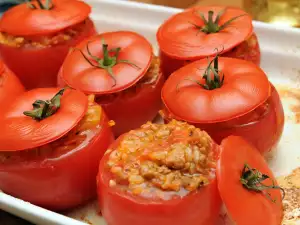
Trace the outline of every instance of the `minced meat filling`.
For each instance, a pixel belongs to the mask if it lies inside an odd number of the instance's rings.
[[[37,38],[29,37],[15,36],[4,32],[0,32],[0,44],[2,44],[13,47],[30,47],[43,48],[61,44],[72,39],[77,36],[77,35],[82,33],[85,28],[86,21],[61,31],[56,33],[57,34],[46,36],[42,36]]]
[[[164,199],[169,198],[175,195],[184,195],[196,190],[200,187],[207,185],[214,176],[215,165],[216,163],[212,149],[212,141],[206,132],[184,122],[179,122],[174,120],[167,124],[153,124],[149,122],[137,130],[133,130],[126,134],[116,149],[107,151],[110,155],[107,164],[113,176],[109,183],[110,186],[114,186],[119,185],[134,194],[141,195],[145,197],[159,197]]]
[[[22,161],[55,157],[62,155],[70,151],[81,148],[85,147],[91,140],[101,129],[100,123],[102,114],[102,107],[95,103],[93,94],[88,97],[89,103],[88,108],[86,114],[79,124],[65,135],[61,138],[55,141],[37,148],[22,151],[12,152],[0,152],[0,163],[7,163],[18,160]]]

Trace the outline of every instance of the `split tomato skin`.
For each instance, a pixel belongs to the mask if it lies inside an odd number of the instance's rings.
[[[96,184],[95,180],[100,160],[108,147],[112,142],[114,138],[110,127],[108,124],[108,119],[102,111],[102,117],[99,125],[103,127],[87,146],[80,149],[76,149],[58,157],[52,158],[47,158],[43,160],[29,161],[20,163],[0,164],[0,189],[9,194],[42,207],[56,211],[66,210],[75,207],[88,201],[96,196]]]
[[[102,159],[100,163],[98,177],[97,175],[98,193],[98,199],[101,211],[108,224],[113,225],[130,225],[134,224],[139,225],[180,225],[184,224],[195,225],[215,225],[217,220],[217,216],[220,210],[221,204],[221,200],[218,191],[216,178],[211,180],[210,184],[195,191],[184,197],[165,201],[152,199],[146,199],[121,190],[117,186],[113,187],[109,186],[109,181],[113,176],[106,165],[109,158],[110,153],[107,153]],[[122,139],[123,135],[122,135],[113,143],[110,149],[114,149]],[[217,145],[214,150],[217,151]]]
[[[20,81],[13,72],[4,65],[2,61],[0,61],[0,103],[1,109],[4,109],[6,105],[10,104],[17,96],[21,94],[26,90]]]
[[[220,56],[227,57],[241,59],[245,60],[250,61],[259,66],[260,65],[261,57],[260,47],[259,44],[258,39],[255,33],[253,33],[248,39],[240,44],[229,51],[222,54]],[[185,60],[174,58],[168,55],[162,51],[160,51],[161,69],[161,70],[164,75],[166,80],[173,72],[174,72],[184,66],[192,62],[202,59],[202,57],[197,58],[192,60]]]
[[[96,34],[95,26],[91,20],[87,18],[85,26],[82,32],[75,37],[61,44],[49,47],[42,48],[28,47],[13,47],[2,44],[0,44],[0,52],[1,58],[7,65],[19,78],[24,85],[26,89],[31,89],[43,87],[55,87],[57,82],[57,75],[62,64],[70,49],[78,44],[85,39],[91,36]]]

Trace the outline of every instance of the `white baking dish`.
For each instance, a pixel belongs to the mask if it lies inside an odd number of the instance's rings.
[[[269,76],[271,81],[276,85],[291,88],[299,89],[300,94],[300,30],[288,28],[281,28],[254,21],[255,30],[258,35],[262,51],[262,67]],[[92,17],[96,24],[99,32],[118,30],[130,30],[135,31],[145,36],[153,45],[157,51],[155,34],[157,29],[161,23],[171,15],[180,11],[179,9],[170,8],[137,3],[125,1],[99,0],[86,0],[93,8],[93,12]],[[87,224],[78,220],[80,220],[96,225],[105,225],[104,221],[98,214],[97,202],[93,202],[88,205],[81,208],[65,214],[66,216],[49,211],[30,204],[17,199],[0,192],[0,208],[37,224],[46,225],[58,224],[65,225],[82,225]],[[270,165],[276,175],[284,175],[289,173],[295,168],[300,166],[300,138],[297,137],[300,132],[300,125],[297,124],[295,119],[297,112],[290,111],[290,106],[294,104],[300,104],[300,100],[284,98],[283,101],[287,118],[285,129],[282,139],[273,156],[270,159]],[[300,225],[300,221],[295,224]],[[72,219],[71,217],[78,219],[76,220]]]

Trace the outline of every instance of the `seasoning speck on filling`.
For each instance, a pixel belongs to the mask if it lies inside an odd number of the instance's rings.
[[[122,189],[136,195],[140,195],[146,198],[158,198],[166,200],[178,196],[184,196],[197,189],[208,184],[214,178],[215,165],[216,167],[215,155],[212,149],[213,142],[206,132],[184,122],[180,122],[173,120],[168,124],[153,124],[149,122],[139,129],[131,131],[123,137],[117,148],[113,150],[109,150],[110,156],[107,165],[113,176],[109,183],[111,187],[118,186]]]

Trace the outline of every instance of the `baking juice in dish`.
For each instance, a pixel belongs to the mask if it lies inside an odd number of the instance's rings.
[[[98,179],[98,190],[100,206],[102,213],[109,224],[117,225],[142,224],[170,224],[211,225],[215,224],[221,203],[219,196],[215,177],[216,159],[216,146],[207,133],[186,123],[173,120],[168,124],[153,124],[149,122],[141,127],[119,137],[101,161]],[[176,214],[176,222],[173,221]],[[110,216],[112,214],[119,216]]]

